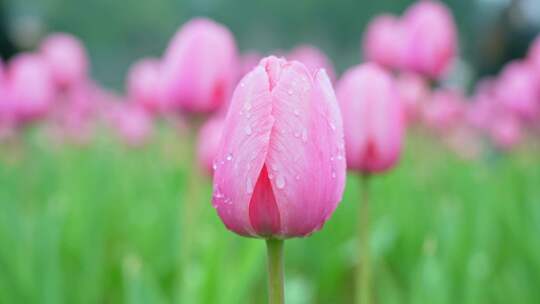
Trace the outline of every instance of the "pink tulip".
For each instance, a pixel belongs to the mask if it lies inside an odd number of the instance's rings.
[[[131,147],[139,147],[144,145],[148,141],[153,129],[153,126],[151,118],[143,108],[137,105],[131,104],[121,104],[123,105],[118,105],[114,125],[118,134],[125,144]]]
[[[427,102],[423,110],[423,119],[425,124],[433,130],[439,132],[446,133],[458,125],[465,117],[465,97],[461,92],[451,89],[437,89],[432,95],[431,100]]]
[[[399,19],[395,16],[387,14],[383,14],[374,18],[368,25],[363,41],[363,48],[364,56],[367,61],[372,61],[386,67],[393,69],[397,69],[402,67],[404,58],[405,34],[403,27]]]
[[[539,116],[540,112],[540,86],[539,77],[535,74],[534,69],[530,65],[523,61],[514,61],[507,65],[503,70],[496,83],[495,92],[497,98],[501,103],[505,107],[520,117],[529,120],[533,120]]]
[[[335,79],[335,74],[332,62],[322,51],[315,47],[310,45],[300,45],[291,51],[286,57],[290,60],[295,60],[303,63],[313,74],[320,69],[325,69],[328,75],[333,82]]]
[[[345,137],[348,169],[359,170],[369,173],[381,172],[390,169],[398,161],[401,149],[404,130],[404,123],[403,110],[398,92],[394,80],[389,73],[375,63],[367,63],[349,69],[338,83],[337,92],[344,123]]]
[[[456,53],[457,45],[457,29],[451,13],[447,7],[441,2],[434,0],[423,0],[417,2],[413,5],[405,12],[402,20],[406,33],[404,64],[406,69],[423,74],[429,77],[436,79],[440,78],[448,69],[452,63]]]
[[[72,86],[77,83],[85,81],[87,77],[88,67],[88,60],[85,48],[79,39],[72,35],[64,33],[57,33],[48,36],[41,44],[41,51],[44,57],[51,69],[52,75],[57,86],[61,88]]]
[[[164,105],[158,90],[160,67],[160,60],[147,58],[138,61],[129,69],[127,84],[128,95],[131,101],[139,104],[151,113],[156,113],[164,110]]]
[[[492,123],[490,130],[490,135],[493,142],[495,146],[503,150],[508,150],[517,145],[520,141],[522,137],[521,132],[521,127],[518,119],[516,119],[513,115],[509,115],[506,113],[493,118]]]
[[[487,130],[491,123],[495,111],[497,107],[500,107],[495,95],[495,80],[488,78],[489,79],[484,79],[478,82],[475,92],[472,98],[472,102],[466,107],[466,120],[474,128],[482,130]]]
[[[341,200],[345,181],[345,164],[342,122],[332,85],[324,69],[313,73],[300,62],[268,57],[243,78],[234,93],[226,119],[219,152],[215,162],[213,204],[227,228],[243,236],[268,237],[281,239],[308,235],[321,228]]]
[[[214,159],[218,154],[219,148],[222,132],[224,125],[224,118],[219,115],[211,119],[206,122],[201,129],[198,138],[198,144],[197,153],[199,164],[211,177],[213,174]]]
[[[218,109],[229,100],[232,88],[237,79],[238,68],[237,63],[237,53],[234,38],[227,28],[211,20],[198,18],[190,21],[184,25],[174,37],[166,50],[162,67],[162,76],[161,83],[164,97],[171,105],[189,113],[198,114],[212,112]]]
[[[401,73],[397,79],[397,86],[405,112],[407,122],[412,122],[416,120],[420,117],[422,107],[429,98],[430,96],[431,90],[427,81],[419,75],[410,73]]]
[[[36,54],[25,53],[17,56],[10,62],[8,74],[8,92],[10,100],[16,103],[16,108],[18,120],[24,122],[37,119],[45,115],[49,107],[55,96],[55,91],[49,67],[43,57]]]

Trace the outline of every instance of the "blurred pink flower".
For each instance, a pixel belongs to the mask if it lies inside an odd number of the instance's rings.
[[[210,119],[203,125],[198,136],[198,140],[197,155],[200,166],[207,173],[211,176],[213,175],[214,160],[217,155],[219,150],[219,146],[221,138],[224,125],[224,119],[221,115],[217,115],[217,116]]]
[[[225,225],[231,230],[241,235],[259,237],[269,237],[281,239],[308,235],[321,228],[333,212],[342,197],[345,180],[345,164],[342,122],[332,85],[326,73],[322,69],[314,74],[300,62],[268,57],[241,80],[234,93],[226,119],[219,153],[215,160],[213,204]]]
[[[50,68],[56,85],[61,88],[69,87],[81,82],[86,82],[88,70],[88,60],[85,48],[80,40],[71,34],[63,33],[56,33],[48,36],[41,44],[41,51]]]
[[[290,51],[288,55],[286,56],[288,60],[296,60],[302,62],[310,71],[314,73],[320,69],[325,69],[329,77],[333,81],[335,81],[335,73],[333,65],[331,61],[324,52],[317,48],[313,46],[309,45],[300,45]]]
[[[500,103],[497,102],[495,94],[495,80],[490,78],[489,78],[478,81],[472,100],[466,108],[466,121],[473,127],[480,130],[488,130],[494,113],[497,107],[500,107]]]
[[[185,112],[195,114],[202,114],[215,111],[228,102],[233,86],[237,80],[238,68],[237,52],[234,37],[226,27],[208,19],[196,18],[184,24],[171,41],[165,53],[161,73],[162,94],[166,101]]]
[[[9,101],[15,103],[15,109],[18,122],[29,122],[44,117],[47,113],[56,93],[49,68],[45,60],[39,54],[23,53],[18,55],[10,61],[7,76],[7,93]]]
[[[489,135],[490,135],[493,142],[496,147],[503,150],[508,150],[514,147],[521,141],[522,137],[521,126],[519,120],[512,115],[507,113],[505,114],[502,113],[496,117],[493,117]]]
[[[388,14],[384,14],[376,17],[369,23],[363,41],[363,48],[364,56],[367,61],[372,61],[390,69],[398,69],[403,66],[405,46],[405,33],[402,25],[398,17]]]
[[[422,108],[426,101],[428,101],[431,93],[431,89],[427,80],[417,74],[411,73],[401,73],[397,78],[397,86],[405,112],[407,122],[414,122],[420,118]]]
[[[127,86],[127,93],[130,101],[139,104],[151,113],[158,113],[163,111],[165,107],[164,102],[159,93],[160,63],[158,59],[149,58],[145,58],[139,60],[133,64],[128,73]]]
[[[113,124],[118,135],[125,144],[131,147],[140,147],[147,143],[153,131],[153,123],[149,114],[139,105],[128,103],[116,105]]]
[[[343,117],[348,169],[359,170],[365,173],[374,173],[386,171],[395,165],[399,158],[401,150],[404,131],[404,114],[399,94],[394,80],[390,74],[375,63],[367,63],[349,69],[340,80],[337,87],[337,93]]]
[[[423,109],[423,122],[431,129],[438,132],[447,133],[463,122],[466,108],[465,97],[460,91],[452,89],[441,88],[434,91],[430,99],[425,105]]]
[[[423,74],[434,79],[440,78],[449,68],[453,61],[456,54],[457,44],[457,29],[450,10],[441,2],[434,0],[422,0],[417,2],[407,9],[402,18],[402,25],[405,31],[405,47],[404,64],[406,69]]]
[[[536,75],[533,68],[525,61],[513,61],[506,65],[500,75],[496,83],[495,92],[497,98],[503,106],[520,117],[527,120],[533,120],[539,117],[540,111],[540,88],[539,75]]]

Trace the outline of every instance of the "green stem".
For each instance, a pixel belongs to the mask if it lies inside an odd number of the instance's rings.
[[[369,185],[370,175],[363,175],[361,180],[362,184],[362,200],[360,208],[359,206],[358,241],[359,262],[357,266],[356,283],[356,304],[371,304],[371,272],[370,265],[369,242],[369,222],[370,218],[369,205]]]
[[[284,304],[284,279],[283,268],[284,270],[283,261],[283,250],[284,240],[268,239],[266,241],[267,246],[268,264],[268,284],[269,288],[268,292],[269,296],[269,304]]]

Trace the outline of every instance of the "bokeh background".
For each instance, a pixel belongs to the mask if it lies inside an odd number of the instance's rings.
[[[134,150],[122,146],[103,130],[90,146],[57,146],[36,130],[29,131],[16,144],[0,147],[0,303],[264,303],[266,297],[264,242],[241,238],[226,231],[210,204],[211,180],[203,176],[203,184],[193,185],[192,148],[174,128],[160,126],[150,145]],[[406,141],[405,152],[397,169],[374,180],[370,247],[373,257],[375,303],[536,303],[540,302],[540,159],[537,145],[502,153],[491,149],[473,162],[460,156],[421,132],[411,132]],[[207,16],[227,25],[233,32],[241,51],[255,50],[267,54],[305,43],[316,45],[329,55],[339,73],[361,61],[361,37],[372,17],[384,12],[401,14],[413,1],[397,0],[363,1],[343,0],[329,1],[165,0],[145,1],[77,0],[0,0],[0,53],[5,60],[22,51],[34,49],[48,32],[69,32],[83,40],[91,61],[91,75],[102,85],[118,92],[124,91],[125,76],[131,63],[141,57],[162,55],[167,44],[180,25],[195,16]],[[286,242],[287,298],[289,303],[351,303],[354,295],[355,242],[356,216],[361,195],[358,177],[350,173],[344,200],[324,229],[308,239],[297,239]],[[540,28],[540,2],[533,0],[444,0],[453,12],[459,29],[460,57],[457,70],[450,76],[469,92],[480,77],[497,73],[508,60],[523,57]],[[183,236],[186,231],[194,235],[191,263],[182,265]],[[182,221],[183,204],[192,199],[199,215],[187,228]]]

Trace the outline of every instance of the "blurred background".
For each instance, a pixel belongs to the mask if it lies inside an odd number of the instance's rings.
[[[92,64],[92,74],[105,85],[117,89],[122,88],[128,67],[136,59],[144,56],[161,57],[169,40],[182,23],[196,16],[207,16],[227,26],[233,32],[241,51],[256,50],[268,54],[277,49],[288,50],[299,44],[312,44],[322,49],[334,62],[337,70],[341,72],[361,59],[360,40],[368,22],[375,16],[382,13],[401,14],[413,1],[404,0],[358,1],[349,0],[327,1],[263,1],[221,0],[185,1],[163,0],[144,2],[134,0],[118,1],[98,0],[94,1],[30,0],[17,1],[1,0],[1,54],[8,57],[18,50],[33,49],[45,34],[58,31],[72,33],[81,39],[87,47]],[[460,52],[465,62],[471,65],[475,75],[493,74],[510,59],[524,56],[529,44],[538,32],[540,25],[540,5],[534,0],[453,0],[444,2],[452,10],[459,30]]]
[[[14,139],[0,143],[0,303],[266,303],[265,247],[262,241],[241,238],[226,231],[211,205],[211,177],[195,175],[193,138],[186,135],[185,122],[168,119],[158,122],[150,143],[133,149],[115,140],[107,130],[99,129],[91,143],[65,145],[45,135],[42,129],[30,128]],[[511,149],[497,149],[486,140],[459,137],[458,152],[436,134],[414,127],[409,132],[398,168],[374,180],[370,245],[373,263],[374,303],[538,303],[540,299],[540,163],[537,131],[532,130],[528,141]],[[123,93],[129,66],[141,57],[161,57],[173,35],[183,23],[196,16],[207,16],[229,27],[242,53],[254,51],[264,54],[289,50],[304,42],[322,49],[332,61],[338,74],[363,61],[361,41],[369,21],[381,13],[401,14],[415,1],[395,0],[364,1],[344,0],[251,1],[245,0],[139,1],[85,0],[0,0],[0,53],[4,63],[21,52],[35,50],[46,36],[53,32],[67,32],[81,39],[89,56],[91,77],[113,95]],[[497,75],[509,60],[525,57],[532,42],[540,31],[540,2],[536,0],[443,0],[454,16],[459,32],[459,60],[443,83],[457,83],[464,92],[471,94],[480,78]],[[343,201],[323,230],[309,238],[289,240],[286,245],[287,303],[352,303],[354,294],[355,242],[356,216],[361,194],[359,177],[350,173]],[[196,206],[198,216],[187,226],[184,214],[186,201]],[[184,236],[193,233],[189,263],[185,263]],[[477,144],[487,147],[478,153]]]

